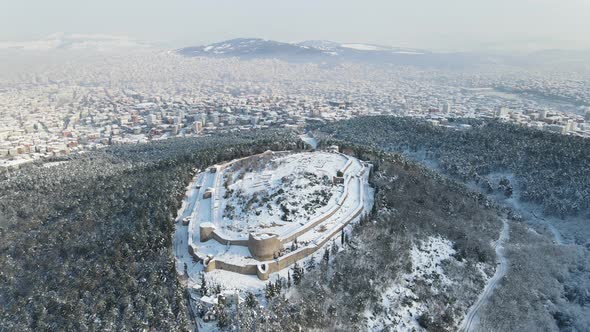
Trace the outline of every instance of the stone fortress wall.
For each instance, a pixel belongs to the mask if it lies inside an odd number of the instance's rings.
[[[256,275],[263,280],[267,280],[271,274],[286,268],[316,252],[328,241],[335,236],[345,227],[358,217],[364,210],[365,185],[363,179],[371,165],[360,162],[363,168],[356,174],[348,174],[347,171],[354,161],[346,155],[340,154],[349,160],[341,170],[345,179],[343,192],[332,209],[301,227],[282,235],[274,234],[249,234],[248,239],[238,238],[230,238],[216,230],[213,222],[204,222],[199,225],[199,238],[201,242],[213,240],[225,245],[234,245],[247,247],[252,255],[259,262],[246,264],[239,264],[227,262],[215,257],[208,257],[199,252],[192,240],[193,236],[189,235],[189,253],[195,258],[203,262],[206,273],[217,269],[250,275]],[[340,210],[349,196],[351,181],[359,181],[359,202],[350,214],[327,230],[317,238],[303,247],[280,256],[277,254],[283,249],[285,244],[308,232],[332,217]],[[213,190],[212,203],[218,198],[219,192],[218,188],[223,170],[233,163],[251,157],[246,157],[209,169],[210,172],[216,172],[215,183]],[[192,220],[189,224],[189,233],[196,231],[196,224]],[[211,209],[212,216],[216,216],[216,204],[211,204]],[[272,153],[268,151],[261,155]]]

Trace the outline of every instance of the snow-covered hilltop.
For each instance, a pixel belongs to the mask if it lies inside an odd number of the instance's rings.
[[[347,62],[425,67],[441,67],[450,68],[486,64],[492,64],[498,62],[500,58],[474,53],[442,53],[412,48],[396,47],[364,43],[343,43],[321,40],[314,40],[290,43],[256,38],[238,38],[204,45],[187,47],[174,50],[174,53],[187,57],[228,58],[237,58],[246,60],[259,59],[273,59],[297,63],[336,63]]]
[[[310,57],[320,57],[327,54],[323,50],[312,47],[256,38],[238,38],[234,39],[206,45],[182,48],[176,51],[181,55],[190,56],[225,57],[258,58],[273,58]]]
[[[367,186],[370,165],[350,156],[338,153],[336,147],[330,152],[305,152],[297,153],[268,151],[260,155],[234,160],[224,164],[212,166],[196,176],[196,180],[190,187],[179,217],[177,241],[186,243],[185,248],[198,263],[193,263],[185,253],[179,257],[177,266],[180,274],[203,270],[207,272],[221,269],[223,273],[237,273],[247,275],[254,275],[263,280],[314,253],[331,239],[340,234],[342,229],[368,211],[372,203],[372,190]],[[223,279],[240,280],[234,276]],[[193,265],[190,269],[182,264]]]
[[[362,43],[341,43],[323,40],[314,40],[292,43],[282,42],[257,38],[238,38],[230,40],[199,46],[186,47],[176,50],[176,53],[189,57],[214,57],[219,58],[234,57],[246,59],[263,58],[269,58],[293,61],[353,61],[399,63],[399,64],[414,63],[418,64],[451,59],[448,54],[437,54],[423,50]]]

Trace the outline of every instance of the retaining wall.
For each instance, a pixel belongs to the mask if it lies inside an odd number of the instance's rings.
[[[208,272],[217,269],[221,269],[249,275],[256,275],[262,280],[267,280],[271,274],[279,271],[290,266],[314,253],[322,247],[339,232],[362,213],[364,206],[364,186],[362,182],[359,189],[361,198],[358,207],[354,210],[352,215],[343,222],[338,224],[332,228],[328,234],[321,237],[321,241],[296,250],[276,259],[255,264],[240,265],[229,263],[214,259],[208,263],[205,270]],[[262,269],[263,265],[266,268]]]
[[[365,166],[356,176],[349,175],[344,185],[344,193],[337,201],[336,206],[327,213],[319,217],[315,221],[308,223],[297,231],[282,238],[274,237],[262,239],[256,239],[250,234],[249,239],[233,239],[225,238],[214,230],[208,233],[207,240],[211,238],[220,243],[227,245],[247,246],[252,254],[261,260],[269,259],[263,262],[240,265],[227,262],[213,258],[204,266],[207,272],[218,269],[249,275],[256,275],[262,280],[267,280],[271,274],[288,267],[314,253],[322,247],[339,232],[362,213],[364,206],[364,185],[361,178],[365,173]],[[331,229],[311,244],[270,261],[276,251],[282,249],[282,244],[293,240],[334,215],[340,208],[348,197],[350,184],[353,179],[358,179],[360,197],[359,204],[349,217],[343,222],[338,223]],[[189,254],[199,260],[204,260],[208,257],[200,257],[195,249],[190,232],[189,233]],[[218,179],[221,175],[222,171],[236,160],[219,166],[216,176],[216,186],[220,185]],[[344,168],[345,172],[353,162],[346,156],[348,161]],[[215,205],[212,201],[213,219],[215,219]],[[219,190],[215,190],[213,200],[217,199]],[[195,224],[189,226],[194,232]]]

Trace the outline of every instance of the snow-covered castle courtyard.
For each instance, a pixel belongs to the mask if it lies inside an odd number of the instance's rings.
[[[263,280],[314,253],[331,239],[339,235],[342,229],[366,213],[371,208],[373,191],[367,184],[371,165],[355,158],[335,151],[299,152],[268,152],[212,166],[198,173],[188,189],[187,195],[178,217],[177,234],[177,268],[182,275],[183,265],[186,274],[196,270],[209,272],[254,275]],[[179,258],[179,250],[187,250],[190,256],[182,252]]]

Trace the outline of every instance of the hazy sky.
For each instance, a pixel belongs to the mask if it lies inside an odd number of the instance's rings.
[[[309,39],[326,39],[347,42],[369,42],[397,46],[415,47],[444,50],[494,48],[590,48],[590,0],[331,0],[90,0],[0,0],[0,41],[42,38],[56,32],[89,34],[94,33],[125,35],[135,39],[165,43],[171,46],[193,45],[237,37],[257,37],[287,41],[299,41]]]

